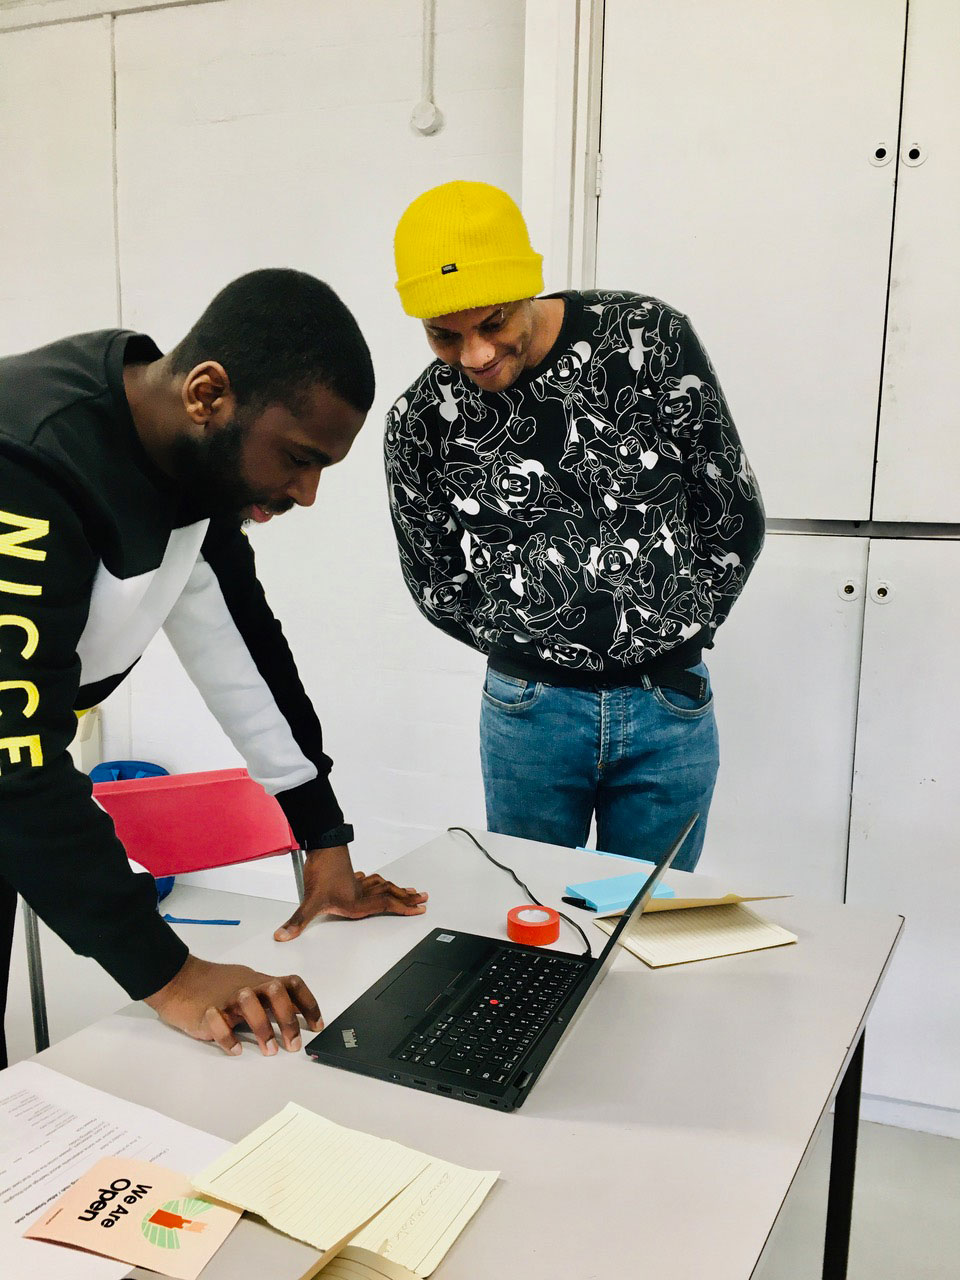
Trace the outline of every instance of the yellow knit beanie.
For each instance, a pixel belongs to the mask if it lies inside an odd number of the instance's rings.
[[[426,319],[476,307],[497,304],[535,296],[543,290],[542,255],[533,252],[520,209],[506,193],[492,185],[455,180],[427,191],[411,203],[398,222],[394,243],[397,276],[396,287],[405,311],[411,316]]]

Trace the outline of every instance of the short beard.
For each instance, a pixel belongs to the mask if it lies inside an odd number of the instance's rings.
[[[174,443],[171,457],[185,508],[210,517],[239,517],[243,510],[259,502],[259,496],[251,490],[243,476],[242,453],[249,426],[239,410],[229,424],[199,439],[186,434],[179,436]]]

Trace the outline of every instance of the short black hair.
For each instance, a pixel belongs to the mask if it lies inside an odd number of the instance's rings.
[[[356,409],[366,413],[374,400],[375,381],[370,351],[352,313],[329,285],[306,273],[289,268],[267,268],[251,272],[232,281],[215,296],[193,327],[169,355],[174,373],[186,373],[205,360],[214,360],[224,366],[239,405],[260,408],[277,402],[299,413],[305,395],[316,385],[324,386]]]

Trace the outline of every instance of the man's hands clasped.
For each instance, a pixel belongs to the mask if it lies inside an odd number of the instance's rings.
[[[216,1042],[226,1053],[239,1054],[243,1049],[235,1030],[239,1026],[250,1027],[264,1056],[276,1055],[280,1046],[293,1053],[302,1049],[300,1018],[312,1032],[323,1028],[320,1010],[313,993],[299,975],[273,977],[240,965],[211,963],[190,955],[173,979],[146,1001],[166,1023],[199,1040]],[[304,874],[304,900],[290,918],[273,935],[278,942],[295,939],[316,915],[326,914],[355,919],[381,914],[422,915],[428,895],[411,888],[401,888],[379,876],[353,871],[347,846],[307,852]]]

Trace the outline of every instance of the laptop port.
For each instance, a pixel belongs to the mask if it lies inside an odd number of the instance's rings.
[[[426,1087],[427,1085],[427,1081],[422,1079],[414,1078],[414,1083],[419,1086]]]
[[[479,1098],[479,1092],[465,1089],[461,1091],[463,1097],[469,1099],[475,1099]]]
[[[438,1083],[436,1087],[438,1092],[446,1094],[452,1094],[452,1088],[453,1087]]]

